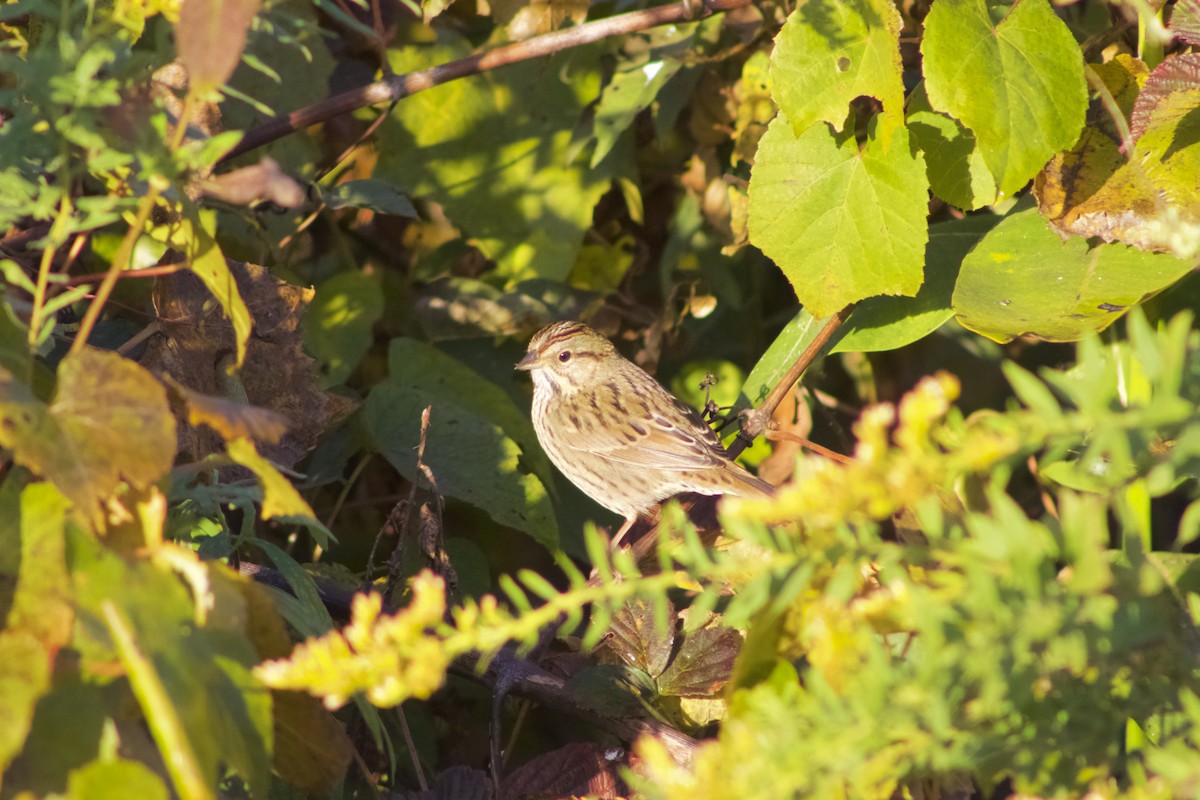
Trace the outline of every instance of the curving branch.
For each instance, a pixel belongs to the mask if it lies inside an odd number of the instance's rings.
[[[719,13],[750,5],[753,0],[682,0],[669,5],[631,12],[557,31],[499,47],[490,51],[403,75],[395,75],[359,88],[344,92],[247,131],[241,142],[221,159],[222,163],[295,132],[365,107],[395,102],[416,93],[454,80],[523,61],[546,56],[613,36],[627,34],[663,25],[697,20]]]

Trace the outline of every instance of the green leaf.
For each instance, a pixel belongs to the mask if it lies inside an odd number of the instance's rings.
[[[1073,145],[1083,127],[1087,103],[1087,89],[1080,50],[1071,33],[1046,0],[1020,0],[999,23],[993,23],[993,13],[1003,7],[991,6],[984,0],[936,0],[925,22],[925,37],[922,44],[926,88],[931,106],[957,119],[971,129],[1001,195],[1010,196],[1023,187],[1056,152]]]
[[[0,632],[0,662],[5,665],[4,679],[0,681],[0,716],[5,722],[0,727],[0,773],[24,747],[37,702],[50,687],[55,654],[70,640],[73,617],[65,554],[64,524],[68,505],[66,498],[51,484],[39,483],[27,486],[21,494],[18,508],[15,487],[20,484],[10,476],[0,493],[0,513],[4,516],[2,546],[20,554],[20,562],[16,575],[0,574],[5,583],[15,578],[16,586],[4,628]]]
[[[615,73],[602,92],[596,108],[594,124],[596,141],[590,164],[592,168],[597,167],[612,150],[618,139],[629,127],[638,113],[650,106],[656,99],[660,90],[683,66],[683,62],[677,59],[658,59],[639,65],[635,68],[626,68]]]
[[[570,677],[565,687],[586,709],[606,717],[630,716],[639,713],[643,708],[643,700],[654,695],[653,682],[649,676],[637,669],[614,665],[588,666]]]
[[[245,597],[240,592],[222,591],[223,575],[202,575],[192,589],[203,587],[204,596],[194,598],[183,582],[162,565],[167,561],[128,560],[103,549],[94,539],[80,535],[72,538],[73,578],[84,640],[79,640],[85,674],[97,668],[107,672],[116,658],[125,669],[153,737],[168,766],[175,790],[183,798],[213,796],[222,764],[231,768],[248,782],[252,796],[266,797],[272,740],[271,697],[249,672],[259,658],[244,629],[246,618]],[[219,565],[194,562],[192,568],[217,571],[226,569]]]
[[[378,278],[359,271],[341,272],[319,285],[303,320],[303,336],[306,349],[317,359],[327,386],[335,386],[344,383],[366,354],[374,341],[373,328],[382,316],[384,308],[384,295]]]
[[[27,380],[30,374],[31,355],[27,337],[28,329],[17,317],[9,303],[0,301],[0,370],[5,370],[20,379]]]
[[[873,132],[861,151],[851,132],[835,135],[821,123],[796,136],[784,119],[776,117],[761,140],[749,187],[749,238],[785,273],[802,304],[815,316],[827,316],[854,302],[879,294],[915,295],[921,285],[926,229],[927,189],[923,157],[911,149],[907,130],[898,129],[886,149]]]
[[[973,210],[989,204],[996,198],[996,184],[977,145],[974,134],[954,118],[932,110],[922,82],[909,99],[907,124],[914,141],[925,157],[930,188],[935,195],[960,209]]]
[[[373,388],[363,408],[363,421],[372,444],[407,480],[424,482],[416,467],[422,411],[428,406],[433,407],[423,463],[432,471],[438,493],[467,501],[487,512],[496,522],[524,531],[549,548],[558,548],[558,532],[548,488],[551,482],[549,463],[537,442],[530,420],[504,391],[468,367],[431,346],[409,339],[394,339],[389,354],[389,378]]]
[[[1083,237],[1071,237],[1063,241],[1036,211],[1024,204],[991,230],[963,261],[952,303],[961,325],[1002,343],[1023,334],[1053,341],[1073,341],[1109,326],[1133,306],[1187,274],[1192,264],[1171,255],[1148,253],[1121,244],[1101,244],[1091,248]]]
[[[417,212],[411,201],[392,185],[378,180],[365,179],[349,181],[339,184],[323,196],[330,209],[349,208],[364,208],[390,215],[414,218],[418,216]]]
[[[751,371],[742,388],[738,405],[742,407],[757,407],[825,326],[827,320],[815,318],[807,309],[801,309],[779,334]]]
[[[442,204],[450,218],[497,267],[497,277],[511,285],[527,278],[565,279],[574,263],[597,202],[610,187],[615,170],[615,153],[594,169],[584,160],[572,158],[572,132],[584,110],[600,94],[598,57],[602,47],[583,47],[544,60],[524,62],[466,80],[447,83],[405,99],[379,131],[380,155],[375,176]],[[392,49],[392,69],[401,74],[469,55],[468,44],[442,29],[437,46]],[[536,96],[537,103],[518,102]]]
[[[926,251],[925,282],[915,297],[875,297],[864,300],[855,307],[846,323],[843,334],[829,352],[874,352],[898,349],[926,336],[952,317],[951,298],[963,258],[985,233],[997,224],[1001,217],[993,215],[978,215],[933,224],[929,229],[929,241]]]
[[[49,407],[38,400],[27,385],[0,374],[0,442],[12,450],[15,460],[56,484],[88,519],[100,514],[99,504],[124,480],[142,488],[161,478],[172,466],[176,449],[175,420],[169,409],[164,387],[144,368],[114,353],[87,348],[64,358],[59,367],[57,391]]]
[[[167,800],[169,794],[159,775],[141,762],[119,759],[110,761],[94,761],[79,769],[72,771],[68,779],[68,793],[71,800],[122,800],[133,797],[149,800]]]
[[[863,95],[877,98],[884,106],[881,139],[887,144],[893,131],[903,123],[904,88],[901,79],[901,63],[898,39],[902,23],[900,15],[890,0],[846,0],[836,3],[827,3],[820,0],[802,0],[794,9],[776,38],[771,60],[772,95],[797,136],[822,120],[841,132],[852,100]]]

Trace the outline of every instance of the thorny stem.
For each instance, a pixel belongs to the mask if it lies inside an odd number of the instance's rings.
[[[631,33],[665,24],[698,20],[714,14],[750,5],[753,0],[682,0],[669,5],[618,15],[502,46],[490,51],[403,75],[396,75],[332,97],[248,131],[239,144],[221,159],[222,163],[296,131],[315,125],[364,107],[394,102],[419,92],[463,77],[478,74],[504,66],[546,56],[613,36]]]

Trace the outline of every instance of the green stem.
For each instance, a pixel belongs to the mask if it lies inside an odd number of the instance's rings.
[[[125,266],[130,262],[135,244],[156,203],[158,197],[168,184],[164,178],[156,176],[151,179],[148,193],[141,199],[135,219],[127,231],[82,321],[78,332],[72,344],[69,355],[77,354],[85,346],[103,308]]]

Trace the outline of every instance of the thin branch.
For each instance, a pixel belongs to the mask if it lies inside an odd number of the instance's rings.
[[[185,262],[178,262],[173,264],[161,265],[139,269],[123,270],[118,273],[117,279],[142,278],[147,278],[164,276],[189,269],[189,265]],[[72,276],[66,281],[66,285],[73,286],[91,283],[104,279],[109,273],[105,272],[84,275]]]
[[[490,51],[407,74],[394,76],[339,94],[248,131],[240,143],[221,159],[222,163],[295,132],[365,107],[393,102],[433,87],[461,78],[588,44],[613,36],[627,34],[662,25],[702,19],[710,15],[750,5],[752,0],[683,0],[669,5],[614,16],[499,47]]]
[[[853,309],[851,304],[829,317],[823,327],[764,400],[757,408],[743,413],[740,432],[728,448],[729,455],[734,458],[752,444],[754,439],[765,431],[776,408],[844,323]]]

